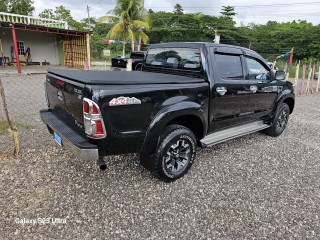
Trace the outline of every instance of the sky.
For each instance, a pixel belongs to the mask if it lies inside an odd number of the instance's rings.
[[[237,23],[237,25],[247,25],[250,23],[264,24],[270,20],[281,22],[290,22],[294,20],[306,20],[313,23],[315,25],[320,24],[320,0],[270,0],[266,1],[246,0],[171,0],[145,0],[145,8],[155,11],[163,11],[172,12],[175,4],[179,3],[182,7],[185,13],[201,12],[205,14],[219,16],[222,6],[230,5],[235,7],[235,11],[237,14],[234,19]],[[87,17],[87,5],[89,6],[90,12],[90,16],[97,18],[106,14],[115,7],[116,0],[58,0],[54,1],[42,0],[34,0],[35,11],[33,16],[37,16],[42,11],[48,8],[53,9],[57,6],[63,5],[68,9],[70,9],[72,15],[77,21]]]

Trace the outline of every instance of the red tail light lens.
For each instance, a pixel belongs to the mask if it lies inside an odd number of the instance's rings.
[[[99,112],[96,106],[94,104],[92,107],[92,114],[99,114]]]
[[[84,101],[83,104],[83,109],[84,113],[89,113],[89,103],[86,101]]]
[[[59,80],[58,81],[57,79],[56,84],[60,86],[64,86],[65,83],[63,81]]]
[[[99,135],[104,133],[102,123],[100,119],[99,121],[95,121],[96,127],[96,134],[100,134]]]

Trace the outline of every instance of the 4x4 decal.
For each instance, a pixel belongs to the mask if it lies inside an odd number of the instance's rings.
[[[134,97],[130,98],[131,97],[126,97],[120,96],[122,97],[114,98],[109,102],[109,106],[115,106],[128,105],[141,104],[141,101],[138,99]]]

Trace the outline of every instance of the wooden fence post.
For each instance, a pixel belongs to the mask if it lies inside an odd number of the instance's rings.
[[[311,63],[310,62],[309,69],[308,77],[307,81],[306,92],[304,93],[309,94],[310,92],[310,83],[312,71]]]
[[[298,61],[296,68],[295,81],[294,80],[295,91],[297,94],[297,87],[299,76],[300,61],[299,59],[299,63]]]
[[[306,64],[304,64],[303,67],[302,76],[302,80],[301,81],[299,94],[302,95],[300,94],[304,93],[304,85],[305,81],[306,69]]]
[[[5,112],[7,123],[8,121],[9,128],[8,130],[13,139],[14,147],[14,156],[17,157],[20,151],[19,133],[18,131],[13,125],[9,117],[9,115],[6,100],[3,86],[1,78],[0,79],[0,94],[2,99],[4,111]]]
[[[319,91],[320,83],[320,67],[319,65],[318,79],[318,81],[316,91],[317,93]]]
[[[314,80],[315,66],[315,64],[314,64],[312,69],[311,82],[311,94],[315,93],[314,92],[314,83],[313,85]]]

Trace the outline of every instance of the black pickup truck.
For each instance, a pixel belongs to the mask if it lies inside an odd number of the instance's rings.
[[[134,51],[130,54],[130,58],[128,58],[121,56],[116,57],[111,59],[111,61],[112,67],[121,68],[126,68],[128,61],[128,59],[132,59],[132,70],[141,70],[141,69],[145,55],[145,52],[141,51]]]
[[[141,164],[162,180],[171,181],[184,175],[195,160],[197,147],[204,148],[237,137],[258,131],[262,131],[271,136],[278,136],[285,130],[289,116],[294,109],[295,99],[293,85],[285,80],[285,73],[281,71],[273,72],[263,58],[255,52],[241,47],[208,43],[179,43],[156,44],[150,47],[145,58],[142,71],[130,72],[110,71],[48,70],[45,85],[48,108],[40,111],[41,118],[58,143],[71,151],[79,158],[97,161],[101,169],[107,168],[102,156],[129,153],[140,153]]]

